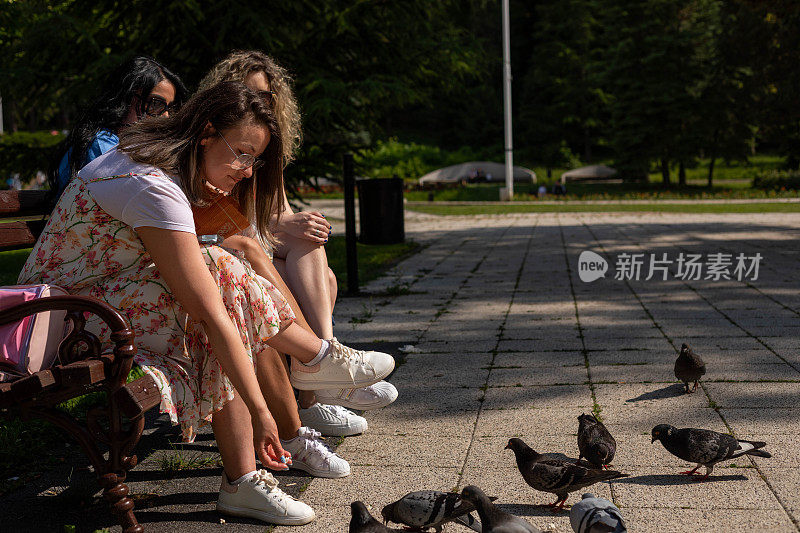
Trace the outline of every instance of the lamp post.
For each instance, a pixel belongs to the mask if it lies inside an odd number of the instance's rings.
[[[505,196],[501,190],[501,200],[511,201],[513,197],[513,147],[512,126],[511,103],[511,80],[510,45],[509,0],[502,0],[503,51],[503,69],[504,91],[504,122],[505,144],[505,184],[506,182]]]

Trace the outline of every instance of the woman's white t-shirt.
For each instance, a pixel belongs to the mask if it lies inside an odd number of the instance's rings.
[[[121,176],[116,179],[96,181],[88,183],[88,190],[99,206],[111,216],[134,228],[145,226],[192,233],[196,233],[191,205],[180,186],[177,178],[169,175],[159,168],[134,162],[124,153],[115,148],[95,159],[79,171],[78,176],[86,182],[101,177]]]

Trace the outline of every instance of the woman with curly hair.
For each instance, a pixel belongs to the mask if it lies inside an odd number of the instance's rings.
[[[270,230],[276,242],[270,247],[263,237],[259,239],[271,256],[271,263],[258,248],[247,244],[243,238],[238,241],[254,268],[280,288],[285,285],[297,301],[299,308],[294,308],[296,315],[303,314],[313,332],[321,338],[333,339],[332,313],[337,294],[336,279],[328,264],[324,246],[331,232],[331,225],[320,211],[294,213],[286,197],[285,191],[281,191],[276,203],[277,209],[271,213]],[[292,80],[287,71],[272,58],[260,51],[234,51],[214,66],[199,84],[201,90],[225,81],[238,81],[257,91],[273,109],[278,125],[282,143],[284,163],[290,164],[301,141],[300,114],[292,88]],[[303,423],[329,435],[346,435],[358,433],[367,427],[366,420],[345,409],[369,410],[386,406],[397,398],[397,390],[388,382],[382,381],[366,388],[307,391],[300,391],[300,418]],[[232,237],[225,241],[233,245]]]

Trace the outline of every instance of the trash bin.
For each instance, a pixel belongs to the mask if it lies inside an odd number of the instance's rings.
[[[404,223],[403,182],[402,178],[385,178],[383,179],[361,179],[356,182],[359,198],[360,233],[359,242],[366,244],[389,244],[400,243],[404,241]]]

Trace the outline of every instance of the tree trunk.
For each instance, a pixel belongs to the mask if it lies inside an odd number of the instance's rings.
[[[584,138],[584,160],[587,164],[591,164],[592,158],[591,141],[588,129],[584,128],[583,134]]]
[[[667,158],[662,158],[661,163],[661,169],[663,181],[663,186],[668,187],[670,183],[670,179],[669,162]]]
[[[16,107],[15,103],[13,99],[6,97],[8,113],[7,113],[9,128],[11,132],[17,132],[18,130]]]
[[[712,188],[713,184],[713,174],[715,162],[715,158],[713,155],[710,160],[708,174],[707,184],[708,188]]]
[[[678,177],[680,186],[686,186],[686,172],[684,162],[681,160],[679,163],[679,173]]]

